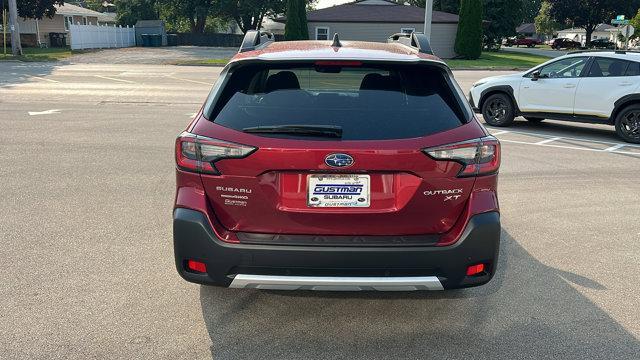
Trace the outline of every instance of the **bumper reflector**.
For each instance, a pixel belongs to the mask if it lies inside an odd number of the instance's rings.
[[[206,264],[201,262],[192,260],[188,260],[187,262],[187,266],[188,270],[190,270],[194,272],[203,273],[207,273]]]
[[[475,264],[477,265],[472,265],[467,268],[466,274],[467,276],[471,276],[479,274],[483,272],[484,272],[485,266],[484,264]]]

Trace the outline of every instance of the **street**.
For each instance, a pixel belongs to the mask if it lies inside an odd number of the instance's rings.
[[[517,47],[514,46],[512,47],[503,46],[501,49],[502,51],[518,53],[534,55],[542,56],[552,58],[554,58],[565,55],[570,51],[553,50],[548,48],[539,48]]]
[[[370,293],[281,292],[203,287],[183,281],[174,268],[171,216],[175,185],[174,140],[200,108],[221,67],[77,63],[73,64],[0,62],[0,229],[0,260],[4,266],[0,280],[0,359],[132,358],[297,359],[426,359],[640,359],[640,201],[640,147],[621,142],[611,126],[547,121],[535,125],[520,119],[510,128],[489,128],[502,142],[503,155],[499,189],[503,231],[498,275],[486,286],[446,292]],[[465,93],[477,79],[508,72],[462,71],[454,73]]]

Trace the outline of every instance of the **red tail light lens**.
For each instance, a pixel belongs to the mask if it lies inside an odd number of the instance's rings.
[[[206,265],[205,263],[193,260],[188,260],[187,263],[187,268],[192,271],[195,272],[201,273],[205,273],[207,272]]]
[[[477,264],[468,267],[466,273],[467,276],[472,276],[480,274],[484,272],[485,270],[485,265],[483,264]]]
[[[439,161],[456,161],[464,166],[457,177],[464,177],[485,175],[497,173],[500,165],[500,143],[495,137],[491,136],[481,138],[442,146],[433,148],[423,149],[423,152],[432,158]]]
[[[224,159],[243,158],[249,155],[258,148],[253,147],[210,138],[184,132],[176,139],[176,159],[177,167],[183,170],[201,173],[219,175],[220,173],[215,166],[215,162]]]

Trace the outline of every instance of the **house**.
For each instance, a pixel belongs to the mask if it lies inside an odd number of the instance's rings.
[[[558,31],[558,38],[567,38],[572,40],[577,41],[585,45],[586,41],[586,30],[582,28],[570,28]],[[616,27],[606,24],[598,24],[592,34],[592,40],[601,39],[610,39],[611,33],[610,29],[614,29]]]
[[[534,23],[524,23],[522,24],[516,28],[516,33],[517,33],[519,37],[529,38],[533,39],[544,40],[548,37],[547,36],[542,34],[538,34],[537,31],[536,27]]]
[[[538,33],[537,35],[535,24],[533,23],[524,23],[522,24],[516,28],[516,33],[521,36],[528,38],[538,38]]]
[[[19,19],[18,22],[20,31],[21,41],[24,46],[41,46],[39,45],[51,46],[49,33],[67,34],[67,44],[69,44],[68,33],[70,24],[96,25],[101,24],[111,24],[115,25],[115,18],[108,15],[87,9],[74,5],[65,3],[64,5],[54,5],[57,9],[55,15],[51,18],[45,17],[41,20],[33,19]]]
[[[117,14],[114,12],[105,12],[103,13],[99,13],[97,21],[98,21],[98,25],[115,26],[117,22]]]
[[[349,3],[307,12],[309,35],[311,39],[320,40],[328,40],[332,38],[334,33],[338,33],[341,39],[380,42],[386,42],[390,35],[401,32],[410,33],[415,31],[422,32],[424,28],[425,9],[408,5],[404,5],[388,0],[360,0]],[[459,18],[458,15],[438,11],[434,11],[432,16],[431,45],[435,55],[445,59],[455,57],[454,46]],[[281,17],[275,20],[284,23],[287,18]]]

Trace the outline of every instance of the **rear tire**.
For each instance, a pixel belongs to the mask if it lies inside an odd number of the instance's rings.
[[[482,108],[482,114],[485,122],[492,126],[503,127],[509,126],[513,123],[515,115],[515,109],[510,97],[502,93],[498,93],[489,96],[483,103]]]
[[[532,123],[539,123],[543,121],[545,119],[541,118],[525,116],[524,118],[528,121]]]
[[[615,120],[615,128],[617,135],[627,142],[636,144],[640,144],[640,104],[635,104],[626,107],[620,111]]]

